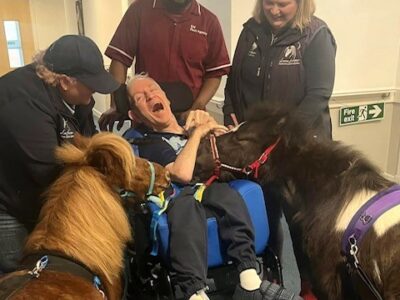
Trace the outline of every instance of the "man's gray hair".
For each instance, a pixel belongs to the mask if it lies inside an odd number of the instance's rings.
[[[149,79],[154,81],[155,84],[161,89],[161,88],[158,83],[154,79],[149,76],[147,72],[142,72],[140,73],[134,74],[134,76],[128,81],[127,86],[127,93],[129,100],[129,102],[131,109],[136,109],[136,107],[134,99],[131,97],[134,95],[130,95],[129,90],[129,89],[134,83],[135,82],[139,80]]]
[[[152,78],[151,78],[147,72],[143,72],[135,74],[134,75],[128,82],[127,85],[128,87],[132,85],[134,82],[138,80],[149,79],[153,80],[156,84],[158,86],[161,88],[157,82]]]

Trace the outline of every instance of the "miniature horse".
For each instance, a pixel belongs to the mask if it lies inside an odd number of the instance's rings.
[[[29,277],[8,299],[101,299],[106,298],[112,300],[121,298],[121,277],[123,266],[124,247],[131,238],[130,226],[123,205],[122,201],[135,203],[140,199],[144,200],[151,181],[151,172],[147,161],[133,156],[130,145],[122,138],[110,133],[100,133],[89,139],[81,137],[75,138],[75,145],[67,144],[56,149],[56,156],[65,166],[62,173],[45,194],[46,201],[42,207],[37,225],[28,238],[24,251],[25,258],[35,256],[34,263],[44,255],[49,255],[49,265],[36,276],[27,275],[27,269],[5,275],[0,281],[0,286],[7,286],[8,278],[10,283],[18,277]],[[157,194],[169,186],[170,181],[169,176],[160,165],[155,165],[155,172],[153,193]],[[135,193],[137,197],[122,200],[117,188]],[[84,274],[90,273],[89,280],[83,278],[72,272],[62,272],[65,268],[79,271]],[[95,286],[90,280],[94,274],[99,280]],[[57,269],[57,265],[66,262],[65,266]],[[52,254],[55,261],[52,266]]]
[[[294,212],[290,221],[300,236],[302,250],[309,260],[311,271],[313,290],[319,299],[357,299],[357,294],[364,299],[371,298],[364,285],[355,289],[346,270],[346,259],[341,254],[341,243],[343,234],[353,216],[363,204],[375,194],[396,184],[385,179],[373,165],[358,152],[338,142],[315,138],[313,132],[305,129],[304,122],[297,116],[258,107],[250,119],[234,131],[216,138],[216,148],[220,159],[213,159],[210,142],[204,141],[199,148],[195,170],[195,176],[199,180],[205,181],[214,173],[219,173],[219,180],[226,181],[247,176],[249,168],[244,168],[258,159],[265,149],[274,144],[268,159],[258,170],[258,181],[265,187],[273,181],[285,182],[284,204]],[[367,233],[359,246],[358,258],[363,269],[384,299],[400,299],[400,244],[400,204],[382,215]]]

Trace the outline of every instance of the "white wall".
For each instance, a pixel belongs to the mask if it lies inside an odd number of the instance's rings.
[[[230,54],[231,48],[230,50],[231,32],[230,28],[231,12],[231,0],[198,0],[198,2],[215,14],[218,16],[223,32],[226,43],[227,43],[228,51]]]
[[[231,50],[231,24],[232,0],[217,0],[219,1],[211,0],[196,0],[201,4],[212,12],[217,15],[221,25],[229,55],[231,58],[233,54],[233,50]],[[220,86],[215,95],[217,99],[223,100],[224,94],[224,89],[226,82],[226,76],[223,76]]]
[[[51,43],[64,34],[77,34],[74,4],[74,0],[30,0],[31,13],[32,19],[32,25],[35,44],[35,50],[45,50]]]
[[[395,83],[397,90],[400,90],[400,41],[398,47],[399,48],[399,52],[397,62],[397,69],[396,84]]]
[[[236,46],[238,38],[243,27],[242,25],[251,17],[252,13],[256,0],[245,0],[247,1],[239,0],[232,0],[231,25],[231,53],[233,57]]]
[[[398,69],[400,38],[400,0],[375,1],[343,0],[328,1],[324,0],[316,0],[317,8],[317,15],[326,21],[330,27],[337,41],[338,47],[336,63],[337,63],[337,73],[335,87],[335,93],[346,93],[358,91],[366,91],[395,88]]]
[[[112,1],[108,0],[83,0],[83,12],[85,28],[85,35],[95,40],[101,51],[104,52],[110,41],[127,7],[127,0],[116,0]],[[109,66],[110,60],[106,56],[104,56],[105,64]]]
[[[83,13],[85,29],[85,35],[93,39],[99,47],[103,54],[110,41],[122,17],[128,6],[128,0],[83,0]],[[95,94],[94,96],[96,101],[95,109],[95,113],[99,115],[109,107],[110,96],[108,95]],[[110,63],[110,59],[103,55],[106,67],[108,67]]]

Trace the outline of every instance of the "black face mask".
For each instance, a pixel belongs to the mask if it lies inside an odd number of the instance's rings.
[[[180,12],[185,9],[192,0],[164,0],[164,2],[168,10],[174,12]]]

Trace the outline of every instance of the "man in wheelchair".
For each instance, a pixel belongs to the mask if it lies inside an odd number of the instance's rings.
[[[190,112],[185,124],[181,126],[171,112],[170,103],[160,86],[151,78],[146,75],[136,75],[129,83],[127,88],[131,107],[129,117],[136,123],[143,123],[149,130],[145,133],[143,138],[144,142],[139,145],[140,156],[163,165],[171,174],[171,180],[182,186],[179,195],[170,202],[166,210],[170,235],[169,246],[170,266],[176,272],[177,282],[183,293],[185,299],[194,300],[209,299],[206,293],[207,263],[207,226],[206,217],[212,215],[217,219],[220,237],[228,246],[226,252],[237,268],[240,282],[234,291],[233,299],[302,299],[281,288],[276,289],[276,285],[266,280],[262,281],[256,271],[257,264],[254,242],[254,232],[251,220],[245,204],[241,196],[226,183],[214,182],[201,193],[191,184],[198,146],[202,138],[211,132],[218,135],[226,132],[227,128],[218,124],[207,112],[199,110]]]

